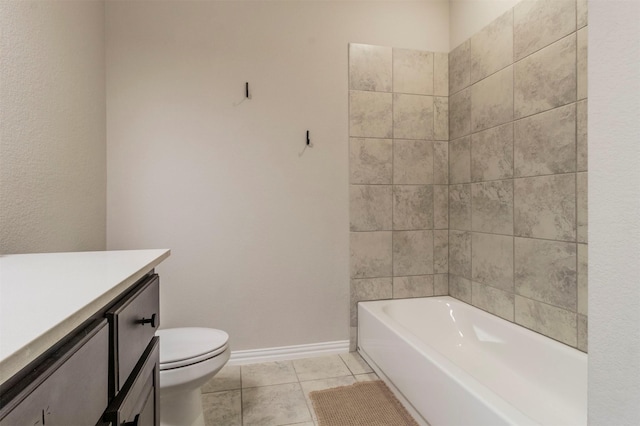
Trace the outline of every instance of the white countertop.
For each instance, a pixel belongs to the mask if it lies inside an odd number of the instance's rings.
[[[0,257],[0,384],[5,381],[94,314],[170,255],[170,251],[166,249],[138,250],[89,252],[5,255]]]

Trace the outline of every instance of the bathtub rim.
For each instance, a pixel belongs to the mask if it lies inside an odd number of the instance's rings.
[[[449,296],[436,296],[430,297],[403,299],[388,299],[372,301],[363,301],[358,303],[358,315],[361,319],[361,308],[383,326],[391,330],[397,329],[399,332],[392,331],[413,350],[417,352],[439,368],[447,377],[488,407],[495,407],[494,412],[507,423],[527,425],[539,425],[540,421],[531,417],[514,405],[493,391],[472,375],[420,339],[412,332],[384,311],[383,307],[390,303],[421,299],[430,299],[433,303],[444,302],[450,302],[474,313],[485,317],[492,321],[499,320],[507,325],[520,328],[535,339],[546,344],[552,343],[563,351],[567,351],[582,357],[586,358],[587,354],[520,325],[498,317],[481,309]],[[366,354],[368,358],[375,364],[371,356],[362,346],[360,338],[360,322],[359,320],[358,341],[358,351]],[[382,367],[376,366],[382,371]]]

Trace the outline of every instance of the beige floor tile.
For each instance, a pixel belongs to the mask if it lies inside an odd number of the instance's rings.
[[[202,393],[219,392],[217,391],[240,389],[241,385],[240,366],[229,366],[227,365],[220,370],[215,376],[202,386],[201,391]]]
[[[293,365],[300,381],[305,381],[344,376],[352,375],[351,373],[338,354],[329,356],[302,359],[293,361]]]
[[[246,388],[298,382],[298,380],[293,365],[290,361],[279,361],[275,362],[271,362],[245,365],[241,366],[242,388]]]
[[[355,375],[360,374],[364,374],[373,372],[373,371],[363,358],[356,352],[350,352],[345,354],[340,354],[340,356],[347,366],[351,372],[351,373]]]
[[[356,381],[359,382],[370,381],[379,380],[379,377],[374,373],[369,373],[367,374],[359,374],[354,376]]]
[[[309,394],[311,392],[321,390],[350,385],[356,382],[352,375],[339,377],[302,382],[300,383],[308,406],[314,420],[318,420],[317,419]]]
[[[242,426],[242,416],[241,391],[239,390],[217,392],[202,394],[202,400],[205,423],[206,426],[216,426],[220,425],[231,426]]]
[[[308,422],[312,420],[305,398],[299,383],[283,384],[242,389],[243,426],[270,426],[289,425],[304,422]]]

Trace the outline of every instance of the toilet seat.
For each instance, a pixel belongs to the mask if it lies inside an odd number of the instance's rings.
[[[227,333],[221,330],[207,328],[191,327],[185,328],[178,328],[159,330],[155,334],[160,337],[160,371],[174,369],[201,362],[214,357],[224,352],[228,349],[228,341],[229,337]]]

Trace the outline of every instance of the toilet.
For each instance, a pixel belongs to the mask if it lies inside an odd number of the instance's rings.
[[[160,348],[159,352],[160,364],[160,426],[204,426],[204,420],[200,388],[220,370],[227,362],[230,356],[230,349],[228,343],[229,335],[225,332],[220,330],[208,328],[189,327],[158,330],[155,334],[160,337]]]

